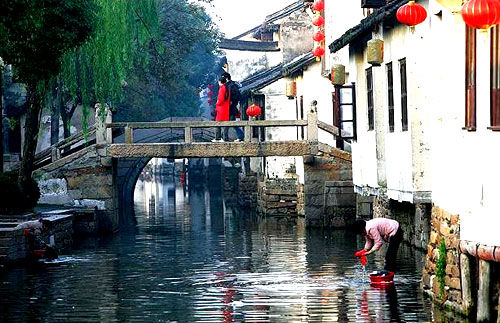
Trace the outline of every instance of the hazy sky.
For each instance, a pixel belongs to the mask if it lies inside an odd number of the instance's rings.
[[[226,37],[230,38],[248,30],[262,23],[266,16],[279,10],[297,1],[295,0],[213,0],[213,8],[210,8],[209,11],[222,32],[226,34]]]

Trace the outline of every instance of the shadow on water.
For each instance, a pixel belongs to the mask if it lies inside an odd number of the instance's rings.
[[[391,289],[379,289],[371,287],[358,262],[352,255],[364,243],[350,232],[306,228],[303,219],[277,218],[261,218],[227,203],[227,195],[215,181],[207,185],[198,185],[188,188],[169,182],[142,184],[143,190],[136,200],[136,223],[125,228],[116,236],[104,239],[89,239],[79,242],[71,256],[86,261],[75,261],[53,266],[12,270],[0,278],[0,312],[5,322],[32,321],[138,322],[164,321],[273,322],[424,322],[433,320],[430,303],[422,297],[419,288],[421,266],[415,259],[424,256],[403,246],[397,258],[401,268]],[[383,253],[369,260],[368,271],[375,270],[383,266]],[[157,194],[152,206],[148,194]]]

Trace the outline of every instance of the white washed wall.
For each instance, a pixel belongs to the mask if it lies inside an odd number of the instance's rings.
[[[461,129],[464,125],[465,98],[464,94],[465,38],[464,34],[465,28],[460,16],[443,11],[440,35],[435,33],[436,58],[436,64],[442,72],[434,82],[436,96],[433,114],[432,153],[432,172],[433,203],[446,211],[460,215],[461,227],[460,238],[490,245],[500,245],[500,237],[497,230],[500,226],[500,173],[499,169],[500,151],[500,133],[487,130],[490,123],[489,81],[490,43],[489,33],[477,32],[477,132],[468,132]]]

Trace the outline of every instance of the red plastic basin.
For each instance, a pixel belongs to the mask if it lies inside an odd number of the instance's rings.
[[[394,276],[394,272],[390,272],[390,270],[386,275],[372,274],[369,275],[372,284],[389,284],[393,283]]]

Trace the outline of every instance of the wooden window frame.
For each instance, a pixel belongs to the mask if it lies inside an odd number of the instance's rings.
[[[391,62],[386,64],[387,85],[388,105],[388,118],[389,132],[394,132],[394,103],[393,70],[393,63]]]
[[[367,107],[368,127],[368,131],[374,130],[375,119],[374,112],[374,102],[373,83],[374,85],[373,78],[373,74],[372,67],[370,67],[365,70],[366,77],[366,81],[367,103]]]
[[[477,45],[476,36],[476,30],[466,25],[465,42],[466,57],[465,62],[465,125],[462,129],[469,131],[476,131],[476,82],[476,49]]]
[[[491,28],[491,39],[490,52],[491,56],[490,63],[490,125],[489,129],[493,131],[500,131],[500,45],[500,28],[498,25]]]
[[[407,83],[407,70],[406,57],[399,60],[400,77],[401,93],[401,121],[402,131],[408,131],[408,106]]]

